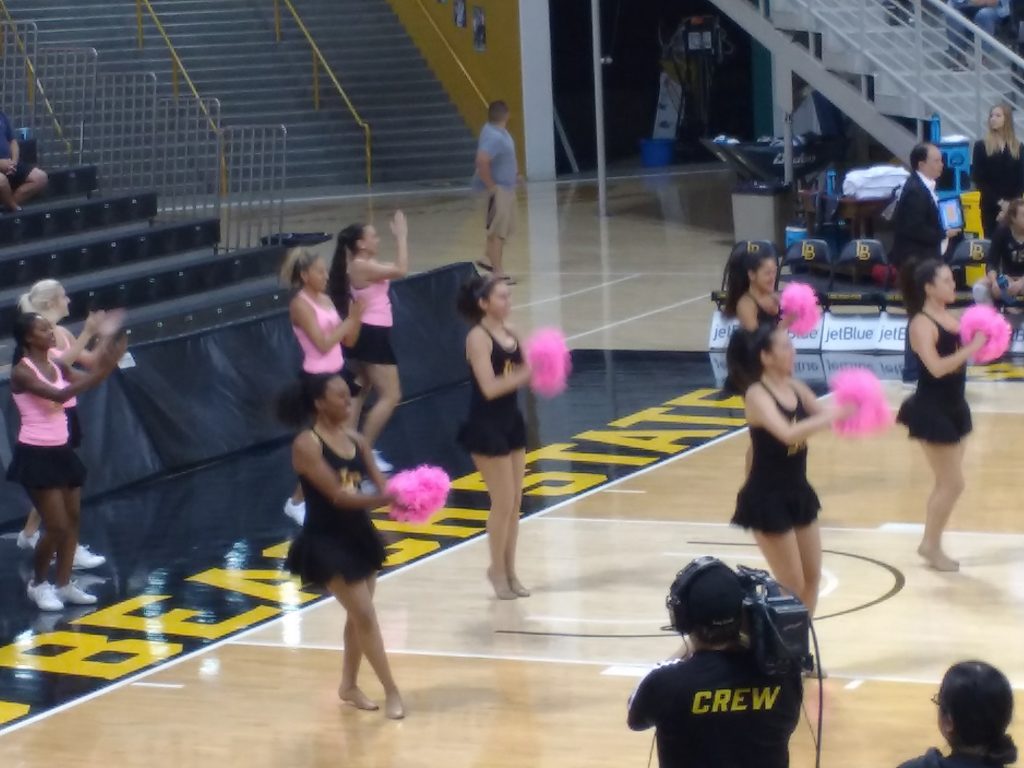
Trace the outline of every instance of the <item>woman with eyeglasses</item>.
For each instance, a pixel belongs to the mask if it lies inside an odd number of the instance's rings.
[[[931,700],[938,706],[938,728],[950,748],[950,754],[945,756],[934,747],[923,755],[903,763],[899,768],[1001,768],[1016,762],[1018,751],[1013,739],[1007,732],[1013,713],[1013,692],[1007,677],[995,667],[980,661],[965,661],[954,665],[945,674],[938,694]]]

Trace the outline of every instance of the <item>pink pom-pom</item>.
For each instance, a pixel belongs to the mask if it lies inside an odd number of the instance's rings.
[[[525,360],[532,370],[531,387],[535,393],[544,397],[553,397],[565,391],[572,368],[571,355],[563,333],[556,329],[549,328],[537,330],[525,344]]]
[[[855,406],[855,412],[847,418],[834,421],[833,428],[836,433],[845,437],[864,436],[879,433],[890,427],[894,423],[893,413],[886,399],[879,379],[869,369],[850,367],[839,371],[832,379],[831,388],[836,404],[840,408],[851,405]]]
[[[421,523],[426,521],[446,503],[451,484],[449,476],[441,468],[423,465],[413,469],[397,473],[387,483],[387,491],[396,496],[396,500],[389,510],[389,515],[392,519],[403,522]]]
[[[979,332],[986,336],[986,342],[975,354],[973,360],[978,363],[989,363],[1001,357],[1009,348],[1012,330],[1007,320],[993,308],[985,305],[975,305],[968,308],[963,314],[960,321],[960,339],[965,344],[969,344]]]
[[[810,286],[802,283],[789,283],[782,292],[780,299],[780,307],[784,318],[792,318],[789,328],[794,334],[801,336],[809,334],[817,325],[821,318],[822,313],[815,290]]]

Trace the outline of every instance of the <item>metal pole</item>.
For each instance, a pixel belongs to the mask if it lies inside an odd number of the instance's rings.
[[[605,135],[603,85],[603,60],[601,47],[600,0],[591,0],[592,24],[592,46],[594,81],[595,115],[599,215],[602,219],[607,216],[607,188],[605,153]]]

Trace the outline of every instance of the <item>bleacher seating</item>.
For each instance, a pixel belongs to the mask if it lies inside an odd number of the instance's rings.
[[[97,168],[85,166],[51,172],[47,195],[29,204],[21,212],[0,214],[0,370],[6,369],[12,344],[9,338],[19,296],[40,278],[56,278],[63,283],[71,300],[69,321],[73,330],[89,310],[118,307],[128,309],[126,327],[131,343],[186,333],[277,308],[286,303],[289,295],[278,286],[275,273],[284,249],[276,245],[227,252],[218,250],[220,221],[210,217],[160,221],[157,194],[147,191],[97,196]]]

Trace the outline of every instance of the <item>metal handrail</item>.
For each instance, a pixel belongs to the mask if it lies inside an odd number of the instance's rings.
[[[423,4],[422,0],[415,0],[431,28],[432,28],[447,50],[466,79],[484,107],[488,107],[489,103],[464,64],[439,27],[434,19]]]
[[[323,68],[357,124],[364,131],[364,145],[366,168],[366,186],[372,186],[372,134],[370,125],[360,115],[329,65],[291,0],[274,0],[274,21],[276,40],[279,44],[282,40],[282,31],[280,7],[281,1],[285,4],[310,47],[312,52],[312,77],[314,108],[319,111],[320,103],[319,69]]]
[[[176,99],[179,94],[179,77],[184,79],[188,87],[208,121],[213,132],[219,135],[220,129],[218,123],[214,120],[197,88],[188,73],[150,0],[136,0],[137,38],[137,45],[140,50],[144,48],[144,37],[143,8],[145,8],[168,49],[172,64],[172,93]],[[227,188],[227,167],[225,159],[221,155],[220,160],[220,183],[222,191]]]
[[[73,155],[74,151],[70,140],[65,136],[63,128],[43,87],[37,75],[34,64],[26,49],[23,41],[15,29],[15,39],[19,50],[25,61],[27,72],[27,87],[30,105],[34,103],[36,92],[41,96],[45,107],[53,123],[57,138],[65,144],[69,157]],[[13,25],[18,24],[8,9],[4,0],[0,0],[0,10],[7,22]]]

